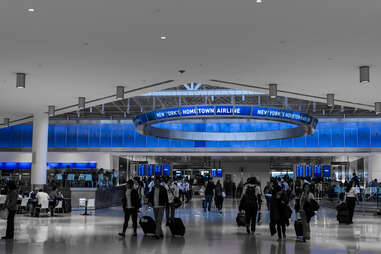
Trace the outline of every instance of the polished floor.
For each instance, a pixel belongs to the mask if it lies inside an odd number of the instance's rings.
[[[187,228],[185,238],[172,238],[167,228],[164,240],[156,240],[144,237],[141,229],[137,238],[127,236],[124,240],[116,234],[121,231],[122,217],[122,212],[120,208],[98,210],[95,216],[85,217],[76,212],[70,216],[47,218],[33,218],[22,216],[16,216],[16,232],[14,241],[0,240],[0,253],[54,254],[67,253],[93,254],[100,253],[104,254],[135,253],[163,253],[174,254],[197,253],[219,254],[246,253],[276,254],[307,253],[322,253],[326,254],[335,253],[381,253],[381,217],[377,217],[366,214],[357,214],[353,225],[339,225],[335,219],[335,211],[327,208],[322,208],[311,223],[312,239],[308,243],[297,242],[294,231],[292,226],[288,227],[286,240],[278,242],[276,238],[269,235],[268,225],[265,223],[259,226],[255,235],[247,235],[244,228],[238,228],[235,223],[236,206],[234,202],[228,201],[222,215],[212,212],[206,215],[199,207],[199,201],[195,201],[191,204],[178,210],[178,216],[182,217]],[[6,221],[0,220],[0,234],[5,231]],[[264,219],[266,222],[266,212],[264,212]]]

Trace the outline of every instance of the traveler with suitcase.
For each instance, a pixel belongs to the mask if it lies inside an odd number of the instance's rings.
[[[170,219],[175,217],[175,209],[181,206],[182,204],[181,200],[180,199],[179,189],[176,182],[169,181],[167,181],[162,185],[166,188],[168,197],[168,204],[166,208],[166,222],[168,226],[168,224]]]
[[[159,239],[163,237],[162,225],[162,221],[164,214],[165,207],[168,205],[168,197],[167,190],[161,185],[160,184],[161,182],[159,178],[155,178],[154,182],[154,186],[152,188],[148,198],[149,202],[149,203],[153,208],[155,223],[156,224],[155,231],[155,235],[156,239]]]
[[[129,180],[127,183],[125,193],[123,197],[122,202],[124,213],[124,220],[123,229],[121,233],[119,233],[120,236],[125,237],[126,230],[128,226],[129,220],[131,218],[133,226],[133,236],[137,236],[137,218],[138,210],[141,206],[141,204],[138,192],[135,188],[134,190],[134,184],[133,180]]]
[[[256,185],[257,182],[255,177],[248,179],[243,191],[243,195],[240,202],[239,208],[240,212],[244,210],[245,211],[246,221],[247,234],[254,233],[256,229],[256,221],[258,209],[259,205],[260,189],[258,185]]]
[[[288,205],[288,200],[286,196],[285,191],[281,188],[276,181],[273,185],[273,191],[271,199],[270,214],[270,225],[271,235],[274,235],[274,229],[276,225],[276,230],[278,234],[278,240],[282,240],[282,236],[285,240],[286,236],[286,228],[289,224],[289,219],[291,216],[290,209]]]
[[[358,201],[356,188],[355,184],[356,185],[354,181],[350,181],[345,190],[344,201],[347,205],[349,213],[349,220],[348,224],[353,224],[353,217],[356,204],[357,200]]]
[[[311,218],[315,215],[315,211],[319,208],[314,208],[316,202],[314,199],[313,191],[310,190],[310,185],[307,181],[303,186],[303,190],[300,197],[299,202],[298,207],[294,208],[299,212],[303,229],[303,237],[300,239],[304,241],[309,240],[310,240],[310,222]]]

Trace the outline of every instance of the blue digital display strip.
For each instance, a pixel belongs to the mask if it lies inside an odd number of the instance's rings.
[[[199,106],[189,106],[177,108],[173,108],[154,111],[141,114],[135,117],[134,120],[135,125],[140,125],[150,121],[162,120],[170,118],[183,117],[210,116],[241,116],[261,118],[276,119],[298,122],[305,124],[311,125],[315,128],[318,120],[304,113],[275,108],[240,105],[201,105]]]
[[[138,176],[170,176],[170,165],[168,164],[154,164],[156,165],[150,164],[139,164],[138,167]]]
[[[55,168],[60,169],[64,169],[68,168],[73,169],[93,169],[97,168],[97,163],[95,162],[74,162],[70,163],[64,162],[48,162],[47,165],[50,169],[54,169]],[[0,169],[8,170],[17,169],[31,169],[32,167],[32,163],[30,162],[0,162]]]
[[[299,177],[322,177],[322,169],[323,171],[323,177],[331,177],[331,166],[329,165],[314,165],[314,167],[313,167],[310,165],[304,165],[306,166],[301,165],[297,165],[296,168],[296,176]]]
[[[305,168],[305,176],[308,177],[312,177],[312,166],[310,165],[306,165]]]
[[[315,165],[314,169],[314,173],[315,177],[321,177],[321,166],[319,165]]]

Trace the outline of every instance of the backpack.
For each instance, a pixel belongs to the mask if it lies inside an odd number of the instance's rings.
[[[257,201],[256,187],[254,186],[248,186],[246,190],[245,197],[245,201],[248,206],[256,206],[258,202]]]

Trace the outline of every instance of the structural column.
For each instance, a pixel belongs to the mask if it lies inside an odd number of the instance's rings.
[[[368,181],[373,181],[371,180],[377,179],[379,182],[381,179],[381,153],[373,153],[375,154],[371,154],[368,159]]]
[[[31,181],[32,187],[36,188],[37,187],[41,187],[46,184],[47,160],[48,142],[48,138],[49,116],[46,114],[40,114],[34,116],[33,121],[33,132],[32,155],[32,160]]]

